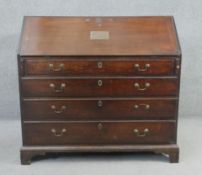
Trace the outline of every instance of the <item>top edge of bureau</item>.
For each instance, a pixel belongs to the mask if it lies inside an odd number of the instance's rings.
[[[44,17],[36,16],[28,16],[24,17],[18,53],[18,56],[172,56],[181,57],[181,51],[176,29],[174,19],[172,16],[144,16],[134,17],[130,16],[114,17],[97,17],[99,16],[91,17],[86,16],[80,17],[76,17],[42,16]],[[107,32],[110,38],[104,39],[90,39],[91,32],[98,32]]]

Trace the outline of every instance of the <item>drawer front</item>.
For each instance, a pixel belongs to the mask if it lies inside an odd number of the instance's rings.
[[[76,76],[99,75],[125,75],[129,76],[138,75],[170,75],[174,74],[175,60],[170,58],[156,59],[143,59],[127,60],[127,57],[123,60],[109,59],[111,60],[97,59],[64,59],[60,58],[56,59],[48,59],[36,58],[34,59],[25,59],[25,75],[30,76],[44,75],[59,76]]]
[[[73,123],[28,123],[24,124],[24,145],[55,145],[78,144],[167,144],[175,142],[175,122],[100,122],[102,123],[92,122],[84,123],[78,122]]]
[[[85,97],[101,97],[106,96],[119,97],[142,96],[173,96],[177,95],[178,91],[178,79],[174,78],[140,78],[110,79],[106,79],[101,79],[23,79],[22,82],[23,96],[26,97]]]
[[[154,99],[120,100],[122,99],[116,100],[108,100],[104,99],[94,100],[87,100],[83,99],[79,100],[75,99],[71,99],[69,100],[24,100],[22,104],[23,104],[23,108],[24,120],[30,120],[34,121],[47,120],[59,121],[70,120],[110,120],[117,119],[121,120],[134,119],[174,119],[176,112],[176,107],[177,101],[174,99]]]

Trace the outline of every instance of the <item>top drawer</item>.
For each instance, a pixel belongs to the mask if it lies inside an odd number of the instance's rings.
[[[156,58],[158,59],[152,58],[131,58],[115,57],[109,58],[101,57],[103,58],[97,57],[88,58],[82,57],[56,57],[52,58],[34,57],[30,57],[25,59],[24,66],[24,70],[25,76],[84,76],[91,76],[95,75],[106,76],[114,75],[121,76],[127,75],[128,76],[151,75],[173,75],[175,72],[175,58]]]

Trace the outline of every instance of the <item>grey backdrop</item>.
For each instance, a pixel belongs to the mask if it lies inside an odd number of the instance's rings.
[[[181,44],[181,46],[183,55],[182,68],[180,106],[180,117],[199,116],[202,112],[202,81],[201,77],[202,61],[202,9],[202,0],[29,0],[0,0],[0,119],[19,119],[19,100],[17,74],[16,54],[22,21],[24,15],[44,16],[49,15],[65,16],[69,15],[74,16],[124,16],[174,15],[175,19]]]

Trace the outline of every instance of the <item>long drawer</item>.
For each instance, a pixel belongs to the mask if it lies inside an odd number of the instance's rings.
[[[55,121],[74,120],[110,120],[117,119],[121,120],[136,119],[144,120],[145,119],[160,119],[164,120],[169,119],[174,119],[176,112],[176,106],[177,102],[176,99],[104,99],[74,99],[52,100],[48,100],[40,99],[36,100],[24,99],[22,103],[23,107],[24,120],[30,120],[34,121],[41,120],[51,120]]]
[[[68,76],[75,76],[102,75],[125,75],[129,76],[140,75],[173,75],[175,72],[175,58],[164,58],[160,59],[148,58],[136,58],[130,59],[121,57],[109,58],[108,59],[104,58],[94,57],[90,59],[90,57],[88,58],[83,57],[79,58],[78,57],[74,58],[68,57],[55,57],[48,59],[41,57],[37,58],[33,57],[29,58],[25,59],[24,65],[25,71],[25,75],[29,76],[40,75],[44,75],[59,76],[63,75]]]
[[[99,122],[73,122],[71,123],[27,123],[23,124],[24,136],[24,145],[57,145],[80,144],[166,144],[175,142],[175,133],[176,123],[172,122]]]
[[[105,96],[118,97],[143,96],[176,96],[178,92],[178,82],[177,78],[109,78],[111,79],[105,78],[85,78],[81,79],[77,78],[53,79],[30,79],[22,78],[22,83],[23,97],[57,97],[101,97]]]

